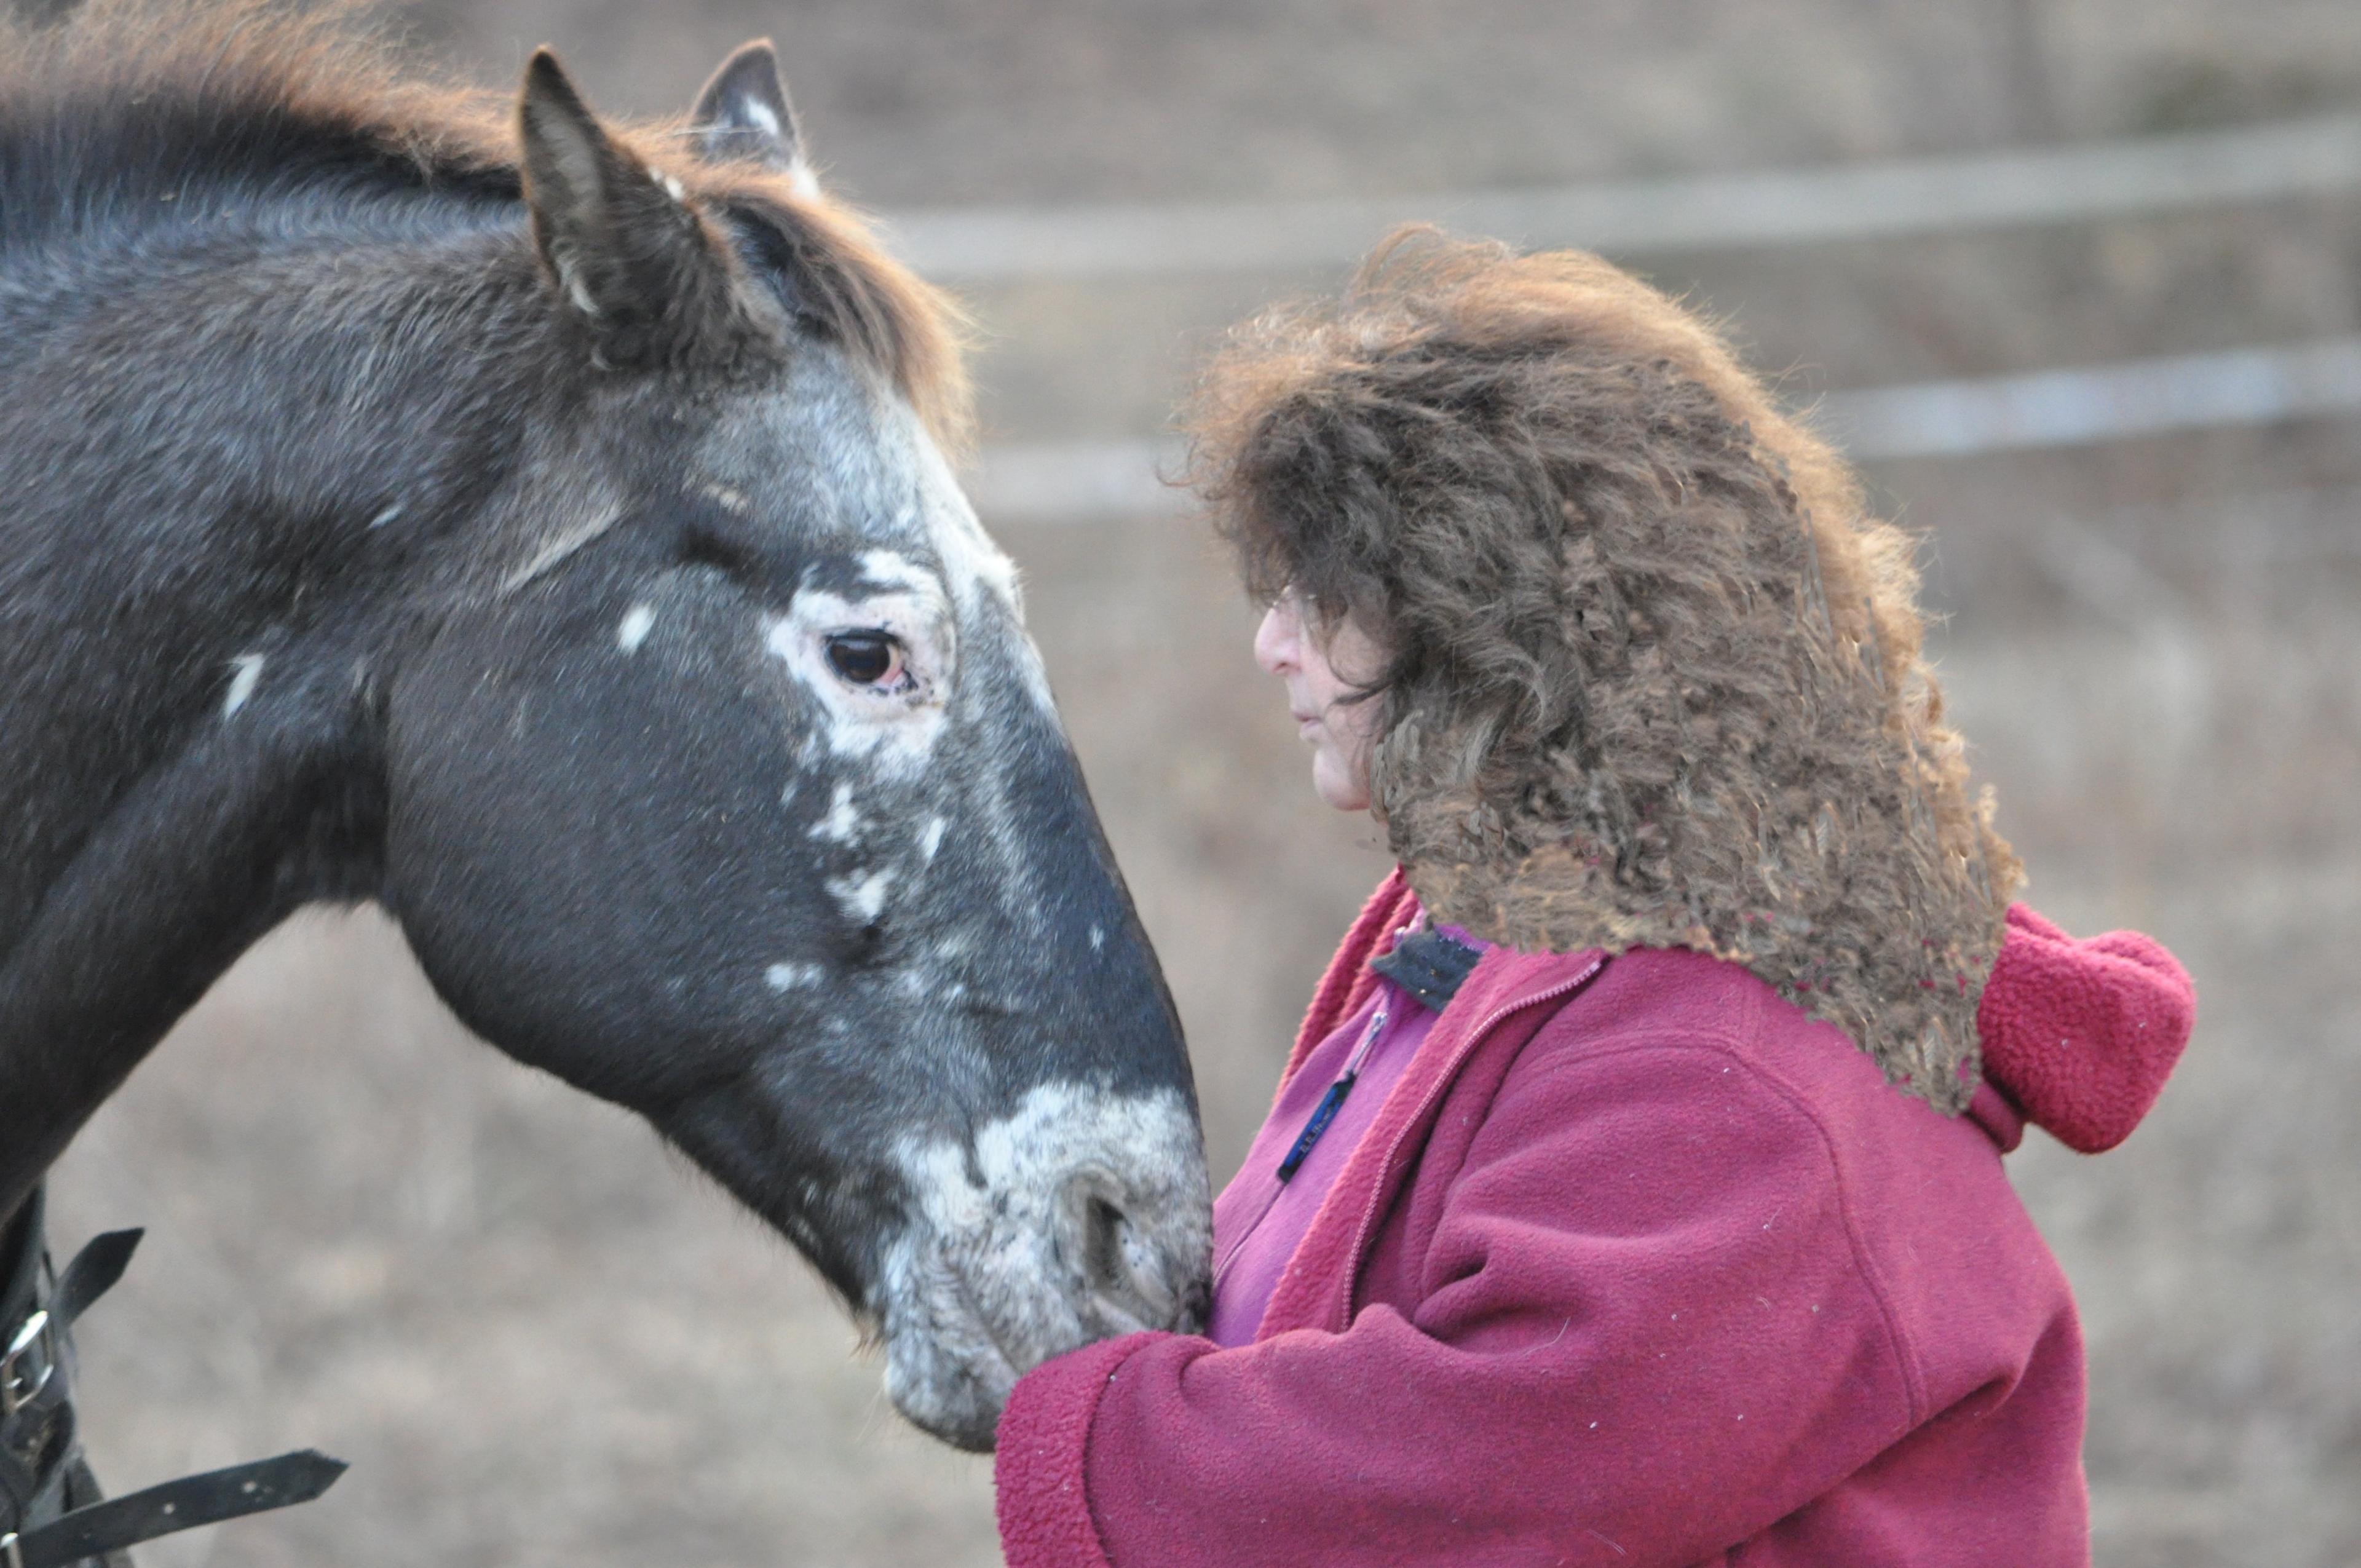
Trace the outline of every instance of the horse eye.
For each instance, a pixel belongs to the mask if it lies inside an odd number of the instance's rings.
[[[904,663],[903,650],[897,639],[883,631],[854,631],[833,634],[827,641],[826,657],[832,670],[841,678],[853,685],[874,685],[888,684],[902,673]]]

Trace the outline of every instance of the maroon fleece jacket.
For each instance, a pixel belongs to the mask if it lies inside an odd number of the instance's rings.
[[[1682,950],[1534,956],[1497,949],[1470,976],[1356,1149],[1277,1288],[1256,1343],[1225,1351],[1196,1336],[1136,1334],[1058,1357],[1019,1382],[998,1431],[999,1523],[1011,1568],[1356,1563],[1692,1565],[2087,1563],[2081,1343],[2068,1286],[2001,1171],[2022,1114],[1989,1080],[1968,1116],[1951,1120],[1888,1086],[1867,1057],[1739,966]],[[2022,1070],[2081,1142],[2119,1138],[2146,1106],[2189,1030],[2189,981],[2160,947],[2114,937],[2078,961],[2071,938],[2018,910],[1983,1009],[1996,1069]],[[1380,889],[1339,952],[1306,1020],[1296,1059],[1358,1003],[1371,958],[1412,905],[1398,876]],[[2136,1070],[2115,1059],[2116,1028],[2136,1036]]]

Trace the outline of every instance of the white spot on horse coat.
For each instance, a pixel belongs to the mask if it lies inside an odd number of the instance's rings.
[[[748,497],[734,488],[717,482],[708,482],[700,487],[702,493],[725,510],[741,516],[751,514],[752,504]]]
[[[851,785],[840,782],[835,787],[829,812],[810,829],[810,837],[841,843],[850,841],[858,834],[863,820],[851,806]]]
[[[599,317],[600,313],[596,301],[582,280],[577,267],[570,257],[560,254],[554,258],[561,284],[572,303],[587,317],[594,321]]]
[[[504,579],[499,591],[502,598],[513,593],[551,570],[610,529],[624,514],[622,506],[611,499],[595,494],[584,497],[577,511],[578,521],[561,523],[560,528],[542,537],[532,558]]]
[[[916,593],[930,593],[934,586],[930,577],[906,555],[895,551],[878,549],[864,552],[860,558],[862,574],[867,581],[881,587]]]
[[[237,656],[233,662],[233,673],[224,707],[224,717],[234,716],[246,705],[255,692],[266,662],[265,656],[258,652]]]
[[[874,920],[883,910],[893,875],[890,870],[878,870],[864,876],[832,879],[827,883],[828,891],[835,897],[849,916],[865,921]]]
[[[626,654],[633,653],[640,648],[653,627],[655,617],[652,608],[645,605],[635,605],[627,611],[620,622],[618,632],[618,647]]]
[[[820,965],[814,963],[783,962],[772,964],[765,971],[765,982],[773,991],[783,992],[817,984],[825,975]]]

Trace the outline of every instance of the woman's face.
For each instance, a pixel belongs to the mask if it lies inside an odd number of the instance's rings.
[[[1308,625],[1301,600],[1290,591],[1270,606],[1257,630],[1253,646],[1258,666],[1284,683],[1290,711],[1302,740],[1312,748],[1312,787],[1325,803],[1341,811],[1360,811],[1369,808],[1368,764],[1370,747],[1381,703],[1341,700],[1382,671],[1382,651],[1347,617],[1324,630]]]

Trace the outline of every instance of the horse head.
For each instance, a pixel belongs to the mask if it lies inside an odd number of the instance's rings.
[[[439,991],[467,1024],[518,1058],[635,1111],[796,1243],[885,1345],[889,1396],[915,1422],[960,1445],[985,1448],[1014,1379],[1046,1357],[1115,1332],[1196,1327],[1207,1304],[1208,1199],[1192,1090],[1174,1009],[1094,814],[1027,630],[1012,565],[979,526],[943,452],[952,424],[921,287],[876,257],[816,187],[768,45],[751,45],[715,75],[671,164],[597,118],[545,50],[528,68],[519,116],[536,276],[521,332],[548,344],[550,395],[479,509],[500,568],[420,620],[383,675],[384,897]]]

